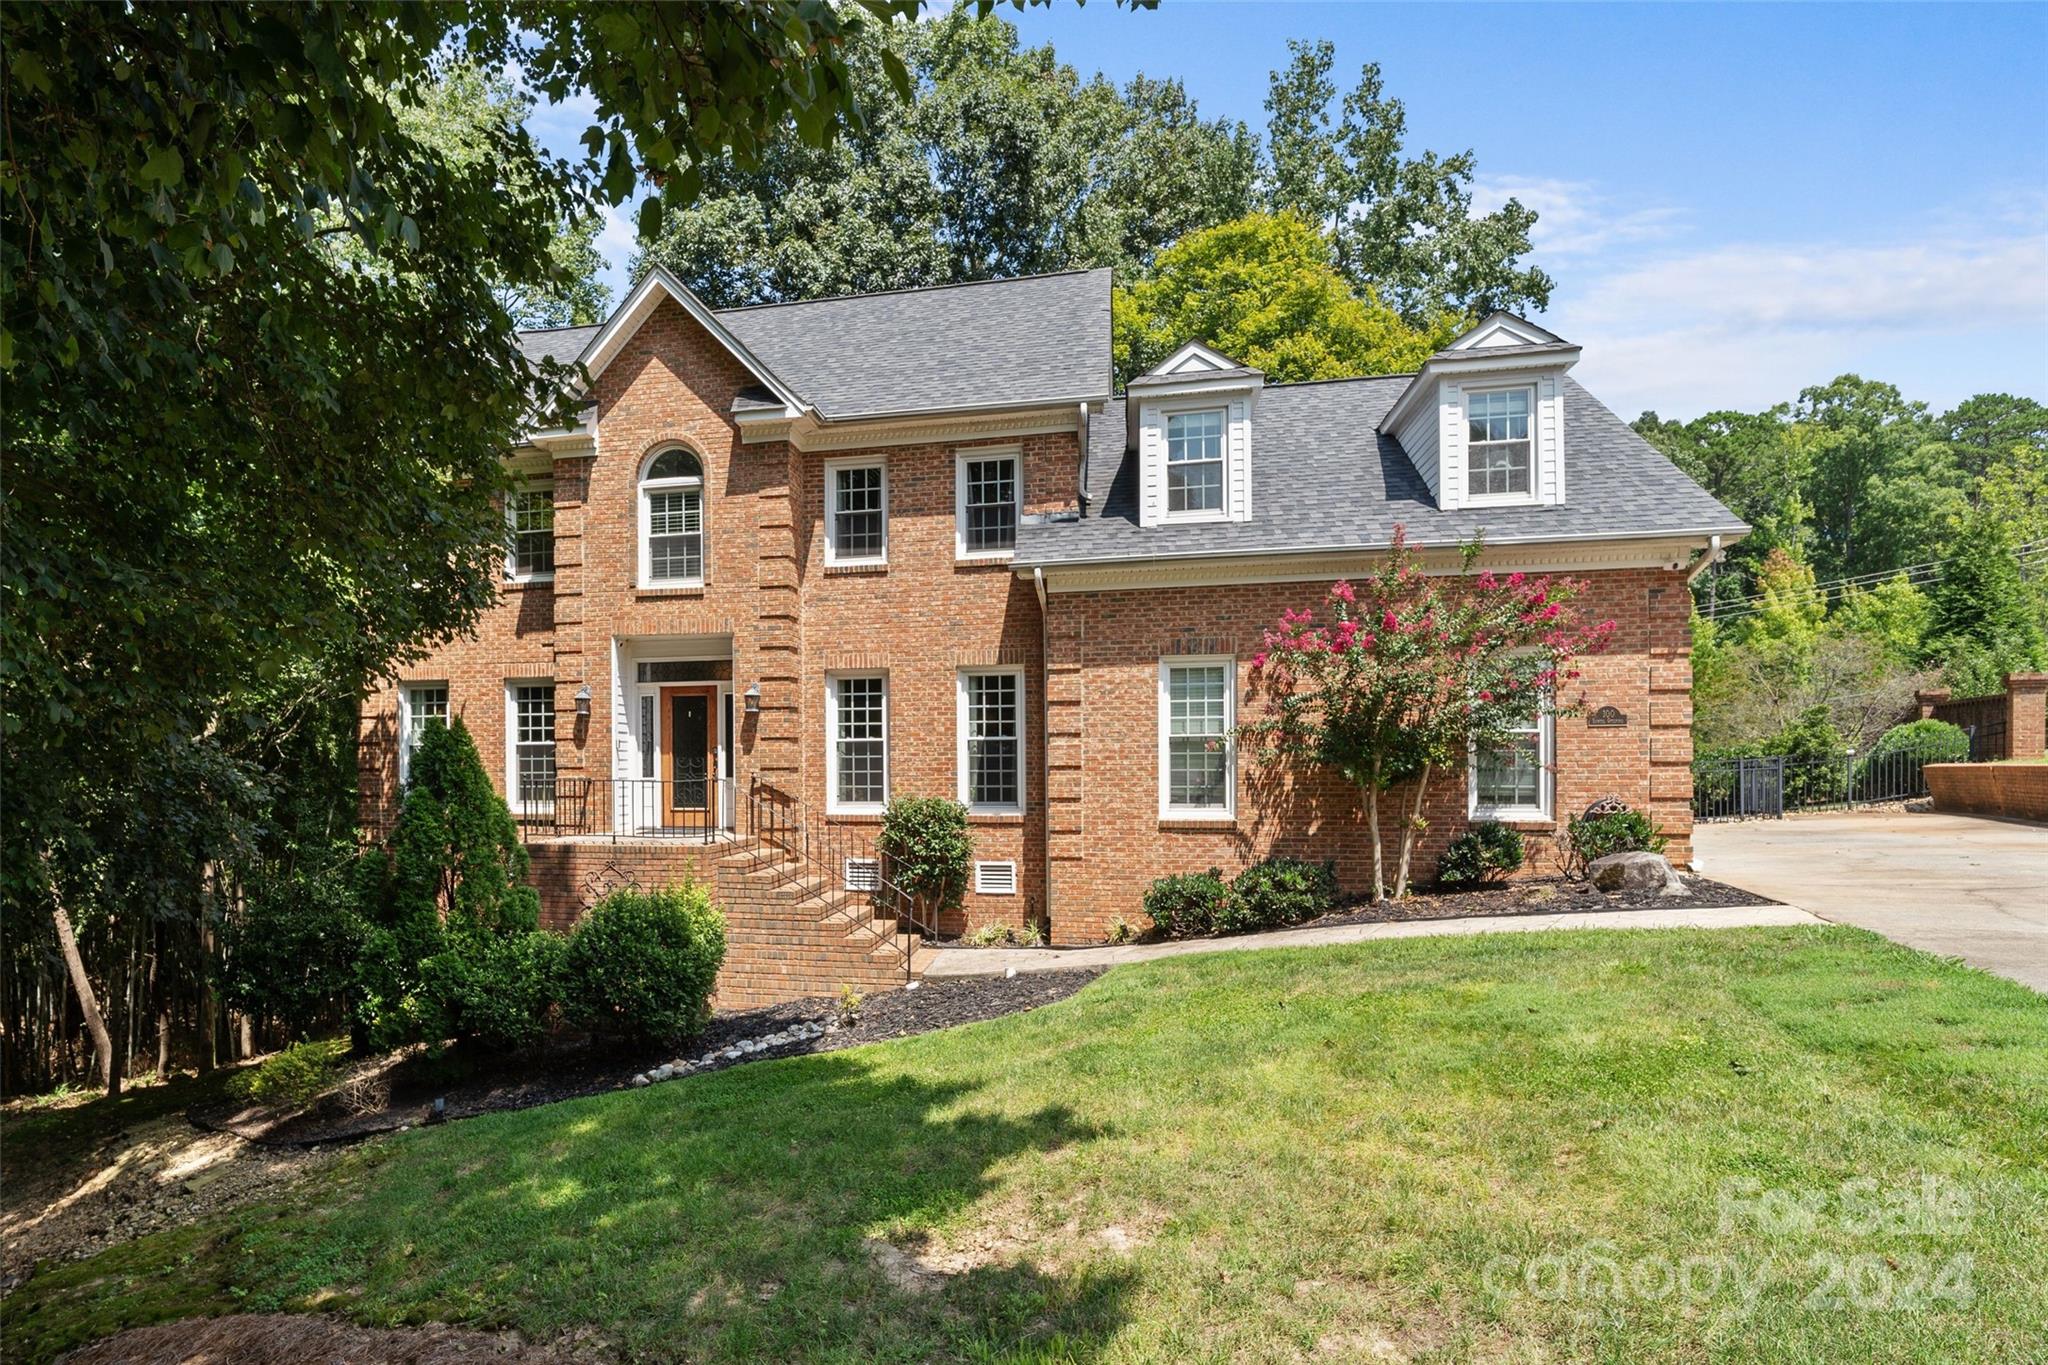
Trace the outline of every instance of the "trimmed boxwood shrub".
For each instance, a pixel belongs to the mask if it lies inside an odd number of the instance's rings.
[[[1143,908],[1161,934],[1171,939],[1204,936],[1217,932],[1220,924],[1229,921],[1234,914],[1234,894],[1217,867],[1206,872],[1170,875],[1155,880],[1145,894]]]
[[[1649,817],[1633,809],[1591,818],[1572,817],[1561,846],[1568,853],[1571,874],[1582,876],[1592,862],[1614,853],[1639,851],[1662,852],[1669,841],[1656,831]]]
[[[1526,858],[1524,842],[1519,832],[1495,821],[1479,821],[1450,842],[1439,862],[1438,883],[1445,886],[1470,886],[1501,879],[1520,869]]]
[[[568,943],[558,935],[538,929],[516,934],[498,935],[469,931],[449,934],[446,949],[421,963],[421,1001],[438,1014],[428,1022],[427,1036],[470,1040],[492,1049],[512,1052],[533,1047],[544,1038],[561,991],[560,974]]]
[[[886,862],[888,878],[906,894],[916,899],[917,922],[926,929],[935,928],[940,916],[961,906],[968,879],[972,847],[965,806],[955,800],[939,797],[897,797],[885,807],[876,847]]]
[[[1315,862],[1293,856],[1275,855],[1243,870],[1231,885],[1231,902],[1216,924],[1217,932],[1243,932],[1300,923],[1329,912],[1335,905],[1338,892],[1333,862]]]
[[[726,947],[724,919],[703,884],[687,881],[651,891],[619,890],[599,901],[573,930],[564,953],[560,976],[564,1009],[574,1023],[594,1034],[633,1042],[670,1045],[699,1033],[709,1016],[709,1002]]]

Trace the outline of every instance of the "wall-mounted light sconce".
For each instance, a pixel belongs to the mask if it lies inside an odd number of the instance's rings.
[[[591,714],[592,704],[592,694],[589,686],[585,685],[579,689],[574,698],[576,714],[581,717],[587,717]]]
[[[758,682],[749,686],[743,694],[744,704],[744,713],[752,715],[759,714],[761,707],[761,689]]]

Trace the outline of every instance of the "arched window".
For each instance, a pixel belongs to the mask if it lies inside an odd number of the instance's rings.
[[[672,447],[651,456],[639,482],[641,561],[640,579],[644,586],[691,586],[704,582],[703,468],[698,456],[686,448]]]

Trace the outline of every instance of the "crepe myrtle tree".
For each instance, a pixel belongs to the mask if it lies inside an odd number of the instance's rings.
[[[1583,707],[1582,695],[1564,701],[1561,694],[1580,677],[1574,660],[1604,647],[1615,627],[1611,620],[1588,621],[1575,603],[1586,585],[1572,579],[1472,571],[1482,547],[1476,542],[1463,547],[1457,575],[1427,575],[1400,529],[1378,569],[1358,581],[1337,581],[1318,606],[1284,610],[1252,660],[1253,694],[1264,710],[1237,729],[1256,761],[1272,764],[1308,764],[1332,768],[1361,791],[1372,842],[1374,901],[1389,898],[1380,812],[1382,797],[1408,782],[1405,808],[1397,806],[1401,835],[1391,897],[1407,895],[1414,843],[1428,825],[1423,813],[1431,779],[1439,769],[1457,766],[1474,749],[1506,747],[1534,709],[1570,715]]]

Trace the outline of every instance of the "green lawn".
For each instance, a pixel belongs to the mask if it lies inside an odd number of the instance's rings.
[[[10,1358],[38,1358],[85,1336],[178,1311],[320,1306],[379,1323],[437,1320],[514,1327],[540,1339],[571,1333],[644,1359],[1003,1360],[2040,1360],[2048,1330],[2048,999],[1846,928],[1506,935],[1189,957],[1118,970],[1064,1004],[989,1024],[410,1133],[359,1150],[292,1207],[156,1238],[38,1277],[4,1305]],[[1916,1224],[1906,1195],[1939,1196]],[[878,1255],[873,1237],[923,1258]]]

